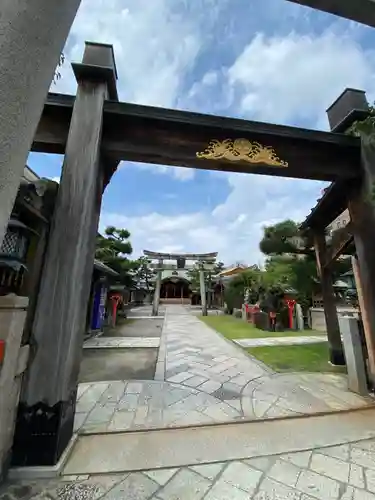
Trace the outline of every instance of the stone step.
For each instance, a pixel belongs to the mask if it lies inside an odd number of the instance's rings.
[[[298,418],[276,419],[265,421],[255,421],[247,423],[232,423],[198,427],[147,431],[125,432],[114,434],[88,435],[79,436],[65,465],[63,473],[69,475],[115,473],[210,463],[309,450],[318,447],[327,447],[349,442],[354,442],[375,437],[375,408],[334,414]]]

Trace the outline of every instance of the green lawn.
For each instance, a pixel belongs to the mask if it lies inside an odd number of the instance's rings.
[[[250,348],[246,349],[250,354],[273,369],[278,372],[297,372],[301,371],[314,372],[327,372],[346,373],[345,367],[337,367],[331,366],[328,362],[329,357],[328,350],[328,342],[316,344],[291,346],[283,346],[261,347]]]
[[[316,335],[320,335],[323,333],[312,330],[298,331],[272,332],[260,330],[253,325],[233,316],[225,315],[219,315],[217,316],[201,316],[200,319],[208,325],[230,340],[244,338],[257,338],[278,337],[295,336]]]

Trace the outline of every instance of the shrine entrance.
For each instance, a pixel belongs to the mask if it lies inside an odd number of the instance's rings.
[[[163,280],[161,286],[160,299],[190,299],[190,286],[188,281],[183,279],[175,278],[168,278]]]
[[[52,465],[57,463],[72,436],[83,329],[90,286],[90,276],[94,259],[95,241],[103,192],[121,161],[141,162],[220,171],[258,174],[283,177],[329,181],[344,194],[346,202],[354,198],[353,213],[362,215],[353,220],[360,272],[370,274],[363,282],[371,289],[368,296],[375,297],[375,216],[368,194],[375,181],[375,155],[370,144],[342,133],[359,117],[368,115],[368,106],[362,92],[347,90],[328,111],[332,133],[217,116],[119,102],[116,88],[117,72],[112,46],[87,42],[82,63],[73,65],[78,84],[77,96],[49,94],[32,144],[32,151],[64,154],[63,172],[57,196],[37,301],[33,315],[32,339],[35,350],[21,394],[13,452],[13,464],[18,465]],[[342,353],[340,333],[335,322],[334,330],[329,333],[331,353],[333,357]],[[159,266],[152,313],[158,314],[163,268]],[[206,297],[203,278],[201,282],[202,312],[206,313]],[[375,338],[375,308],[373,303],[369,326]],[[153,253],[162,265],[166,254]],[[201,261],[203,268],[205,259],[194,256],[192,260]],[[174,259],[181,259],[182,255],[173,255]]]
[[[200,290],[199,301],[202,307],[202,315],[207,315],[207,296],[205,274],[213,269],[217,256],[217,252],[202,254],[172,254],[148,251],[144,249],[144,254],[150,262],[150,266],[157,271],[152,313],[154,317],[158,315],[160,299],[165,303],[174,303],[191,304],[192,300],[197,294],[193,294],[191,288],[188,278],[188,271],[196,271],[199,275]],[[186,261],[192,261],[194,264],[187,264]]]

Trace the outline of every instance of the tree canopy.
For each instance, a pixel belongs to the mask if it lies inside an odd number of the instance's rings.
[[[265,263],[265,274],[264,278],[267,286],[277,286],[282,288],[290,287],[298,292],[297,298],[303,307],[310,307],[312,300],[312,296],[320,290],[320,282],[317,271],[314,249],[305,248],[299,244],[304,241],[299,229],[299,224],[291,220],[287,220],[274,225],[264,228],[264,234],[260,244],[260,248],[263,253],[268,256]],[[350,259],[338,259],[332,266],[333,279],[336,280],[339,276],[348,271],[351,267]]]
[[[150,292],[151,283],[157,272],[150,267],[151,261],[147,257],[143,256],[138,259],[138,260],[134,261],[134,271],[133,276],[136,281],[141,283],[145,285],[147,292]]]
[[[274,225],[264,227],[264,233],[259,245],[261,251],[266,255],[282,255],[286,253],[300,254],[303,253],[309,253],[309,249],[301,248],[299,243],[303,241],[299,228],[299,224],[289,219]]]
[[[205,281],[210,287],[212,282],[212,278],[221,272],[224,268],[224,262],[216,262],[214,268],[204,273]],[[198,266],[191,269],[190,268],[187,272],[188,279],[191,281],[192,288],[199,289],[200,285],[199,269]]]
[[[120,229],[113,226],[110,226],[105,229],[105,236],[99,235],[97,237],[95,256],[99,260],[110,267],[120,275],[119,280],[122,284],[127,285],[132,284],[132,272],[137,266],[136,261],[129,260],[128,256],[132,254],[132,247],[130,241],[129,242],[130,235],[129,231],[125,229]]]

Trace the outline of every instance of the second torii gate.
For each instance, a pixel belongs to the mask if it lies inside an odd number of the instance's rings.
[[[212,268],[215,262],[217,256],[217,252],[202,254],[191,254],[187,253],[183,254],[172,254],[155,252],[144,250],[144,254],[147,258],[157,260],[158,264],[155,270],[157,270],[157,276],[153,302],[152,315],[157,317],[158,313],[160,300],[160,293],[163,270],[175,269],[176,268],[164,263],[164,261],[177,261],[177,269],[185,269],[186,260],[195,261],[199,270],[200,280],[200,288],[202,311],[203,316],[207,316],[207,302],[204,272]]]

